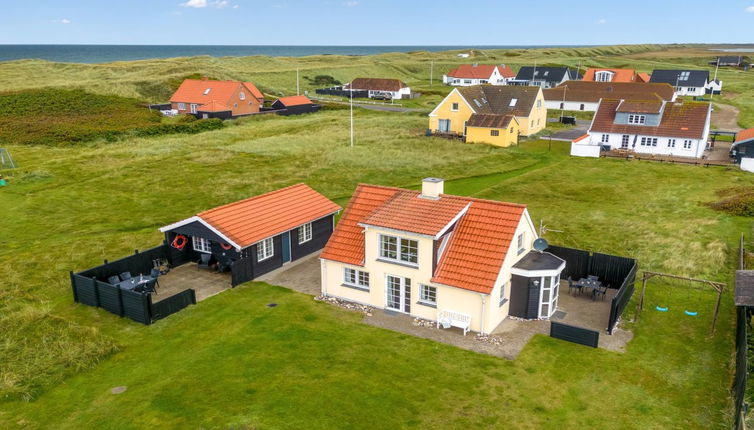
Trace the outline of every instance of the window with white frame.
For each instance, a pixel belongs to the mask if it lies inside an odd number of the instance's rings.
[[[454,112],[459,110],[459,103],[455,102],[457,103],[452,103],[451,107],[451,111],[455,111]]]
[[[668,139],[668,143],[667,144],[668,148],[675,148],[676,144],[676,139]]]
[[[692,145],[692,140],[684,140],[683,145],[683,149],[691,149]]]
[[[595,80],[599,82],[608,82],[612,81],[612,79],[613,73],[608,71],[600,71],[595,74]]]
[[[190,112],[193,114],[197,113],[197,109],[198,105],[196,104],[190,104]]]
[[[192,236],[193,250],[204,253],[211,253],[211,245],[210,241],[200,237]]]
[[[645,124],[646,119],[645,115],[629,114],[628,119],[628,123],[631,124]]]
[[[541,100],[537,100],[536,106],[537,108],[541,108],[542,106],[542,102]]]
[[[525,232],[523,232],[518,235],[517,240],[517,254],[521,254],[525,251],[524,244],[524,240]]]
[[[490,130],[490,135],[493,136],[499,136],[499,130]]]
[[[312,238],[312,223],[308,223],[298,227],[298,244],[302,244],[311,240]]]
[[[380,235],[380,257],[384,259],[393,260],[413,264],[418,264],[418,242],[415,240],[400,238],[394,236]]]
[[[350,286],[362,288],[369,289],[370,281],[369,276],[369,272],[366,272],[350,268],[344,268],[344,284]]]
[[[621,148],[628,148],[630,139],[630,136],[628,135],[622,135],[621,146]]]
[[[436,287],[428,285],[422,284],[420,286],[420,302],[425,304],[436,305],[437,301],[437,292]]]
[[[257,243],[257,262],[262,261],[272,257],[274,253],[274,247],[272,238],[267,238]]]
[[[607,134],[602,134],[601,138],[601,142],[604,143],[609,143],[609,135]]]
[[[178,110],[185,110],[186,108],[186,104],[181,102],[177,104]]]
[[[641,140],[640,145],[643,146],[652,146],[656,147],[658,139],[657,138],[647,137],[642,137]]]
[[[465,79],[464,82],[466,84],[471,84],[472,82],[473,81],[469,79]]]
[[[507,281],[501,285],[500,291],[499,302],[499,306],[501,306],[507,302],[507,298],[506,298],[508,286],[508,282]]]
[[[239,95],[239,99],[241,100],[245,100],[246,97],[244,92],[240,92]]]

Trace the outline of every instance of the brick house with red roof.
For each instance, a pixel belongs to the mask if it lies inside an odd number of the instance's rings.
[[[205,260],[206,263],[222,271],[231,270],[234,285],[251,280],[293,261],[320,250],[331,236],[334,225],[334,216],[341,210],[339,206],[305,184],[302,183],[204,211],[196,215],[160,228],[170,246],[171,260],[174,265]]]
[[[462,329],[489,333],[510,315],[526,318],[550,318],[557,306],[560,274],[566,263],[552,254],[532,250],[532,243],[538,234],[524,205],[443,194],[443,180],[436,178],[428,178],[423,181],[421,191],[371,185],[359,185],[331,237],[321,254],[322,294],[437,322],[441,327],[454,326]]]
[[[647,78],[648,74],[639,74],[633,69],[600,68],[588,68],[584,74],[582,81],[605,82],[634,82],[645,83],[649,81]]]
[[[515,78],[516,75],[510,67],[506,65],[490,65],[468,64],[463,64],[449,71],[443,78],[443,84],[454,86],[466,86],[487,84],[494,85],[506,85],[509,80]]]
[[[218,118],[225,119],[258,113],[264,101],[264,96],[255,85],[249,82],[231,81],[222,81],[203,79],[185,79],[170,99],[171,108],[181,114],[191,114],[199,118]]]
[[[572,155],[574,144],[626,150],[644,154],[651,154],[701,158],[705,151],[710,130],[711,104],[698,102],[673,102],[661,100],[640,100],[602,99],[588,131],[589,139],[582,139],[577,143],[572,143]]]

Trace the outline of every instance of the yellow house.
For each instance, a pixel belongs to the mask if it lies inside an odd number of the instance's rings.
[[[439,328],[457,327],[464,331],[491,332],[510,315],[526,318],[550,318],[557,307],[560,274],[565,267],[565,261],[551,254],[533,250],[532,245],[538,234],[524,205],[443,194],[443,179],[425,178],[421,191],[361,184],[356,190],[320,257],[321,263],[322,294],[436,322]]]
[[[520,135],[529,136],[537,133],[546,127],[547,111],[541,87],[531,86],[471,86],[453,89],[446,97],[429,115],[429,129],[435,133],[447,133],[465,136],[468,142],[476,142],[475,138],[483,133],[479,131],[475,132],[473,138],[468,135],[468,123],[474,115],[513,115],[518,123]],[[488,139],[479,141],[492,143]]]
[[[486,143],[498,146],[505,147],[517,144],[520,130],[520,125],[513,115],[479,114],[472,114],[466,125],[466,142]]]

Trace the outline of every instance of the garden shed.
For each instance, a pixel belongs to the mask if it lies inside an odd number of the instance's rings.
[[[321,106],[312,102],[308,97],[301,95],[296,96],[281,97],[272,104],[272,107],[276,110],[280,110],[279,115],[292,115],[315,112],[319,110]]]
[[[342,209],[336,204],[306,185],[302,183],[205,211],[193,216],[161,228],[170,247],[171,260],[174,265],[194,261],[219,271],[232,271],[232,285],[243,283],[321,249],[326,243],[333,231],[334,215]]]

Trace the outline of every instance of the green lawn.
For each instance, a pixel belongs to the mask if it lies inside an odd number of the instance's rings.
[[[484,428],[509,423],[512,428],[723,428],[728,419],[733,317],[730,289],[726,294],[716,337],[707,338],[712,297],[701,297],[701,316],[693,320],[679,312],[645,312],[634,329],[635,337],[625,354],[596,350],[537,336],[515,361],[509,362],[362,325],[355,315],[287,290],[255,283],[221,294],[147,328],[103,311],[72,303],[67,274],[161,241],[157,227],[206,208],[301,181],[343,204],[358,182],[416,187],[425,175],[446,177],[448,192],[527,203],[536,223],[542,218],[550,228],[564,231],[546,236],[554,243],[637,257],[643,268],[731,281],[736,235],[751,228],[749,220],[716,212],[702,204],[715,199],[715,191],[732,185],[753,185],[754,180],[740,171],[615,160],[571,159],[564,143],[525,142],[520,147],[504,149],[422,137],[424,115],[356,111],[357,147],[348,149],[347,111],[330,111],[308,116],[251,118],[202,135],[134,139],[85,147],[9,147],[21,168],[0,193],[5,222],[1,223],[0,279],[7,281],[0,293],[0,331],[7,334],[0,352],[4,401],[0,410],[2,427],[87,428],[106,421],[113,428],[174,427],[342,428],[364,425],[377,428],[413,427]],[[687,305],[688,297],[675,294],[669,302],[672,308]],[[668,301],[650,288],[648,304]],[[110,395],[110,387],[129,386],[125,394]],[[263,306],[271,301],[281,305],[273,310]]]

